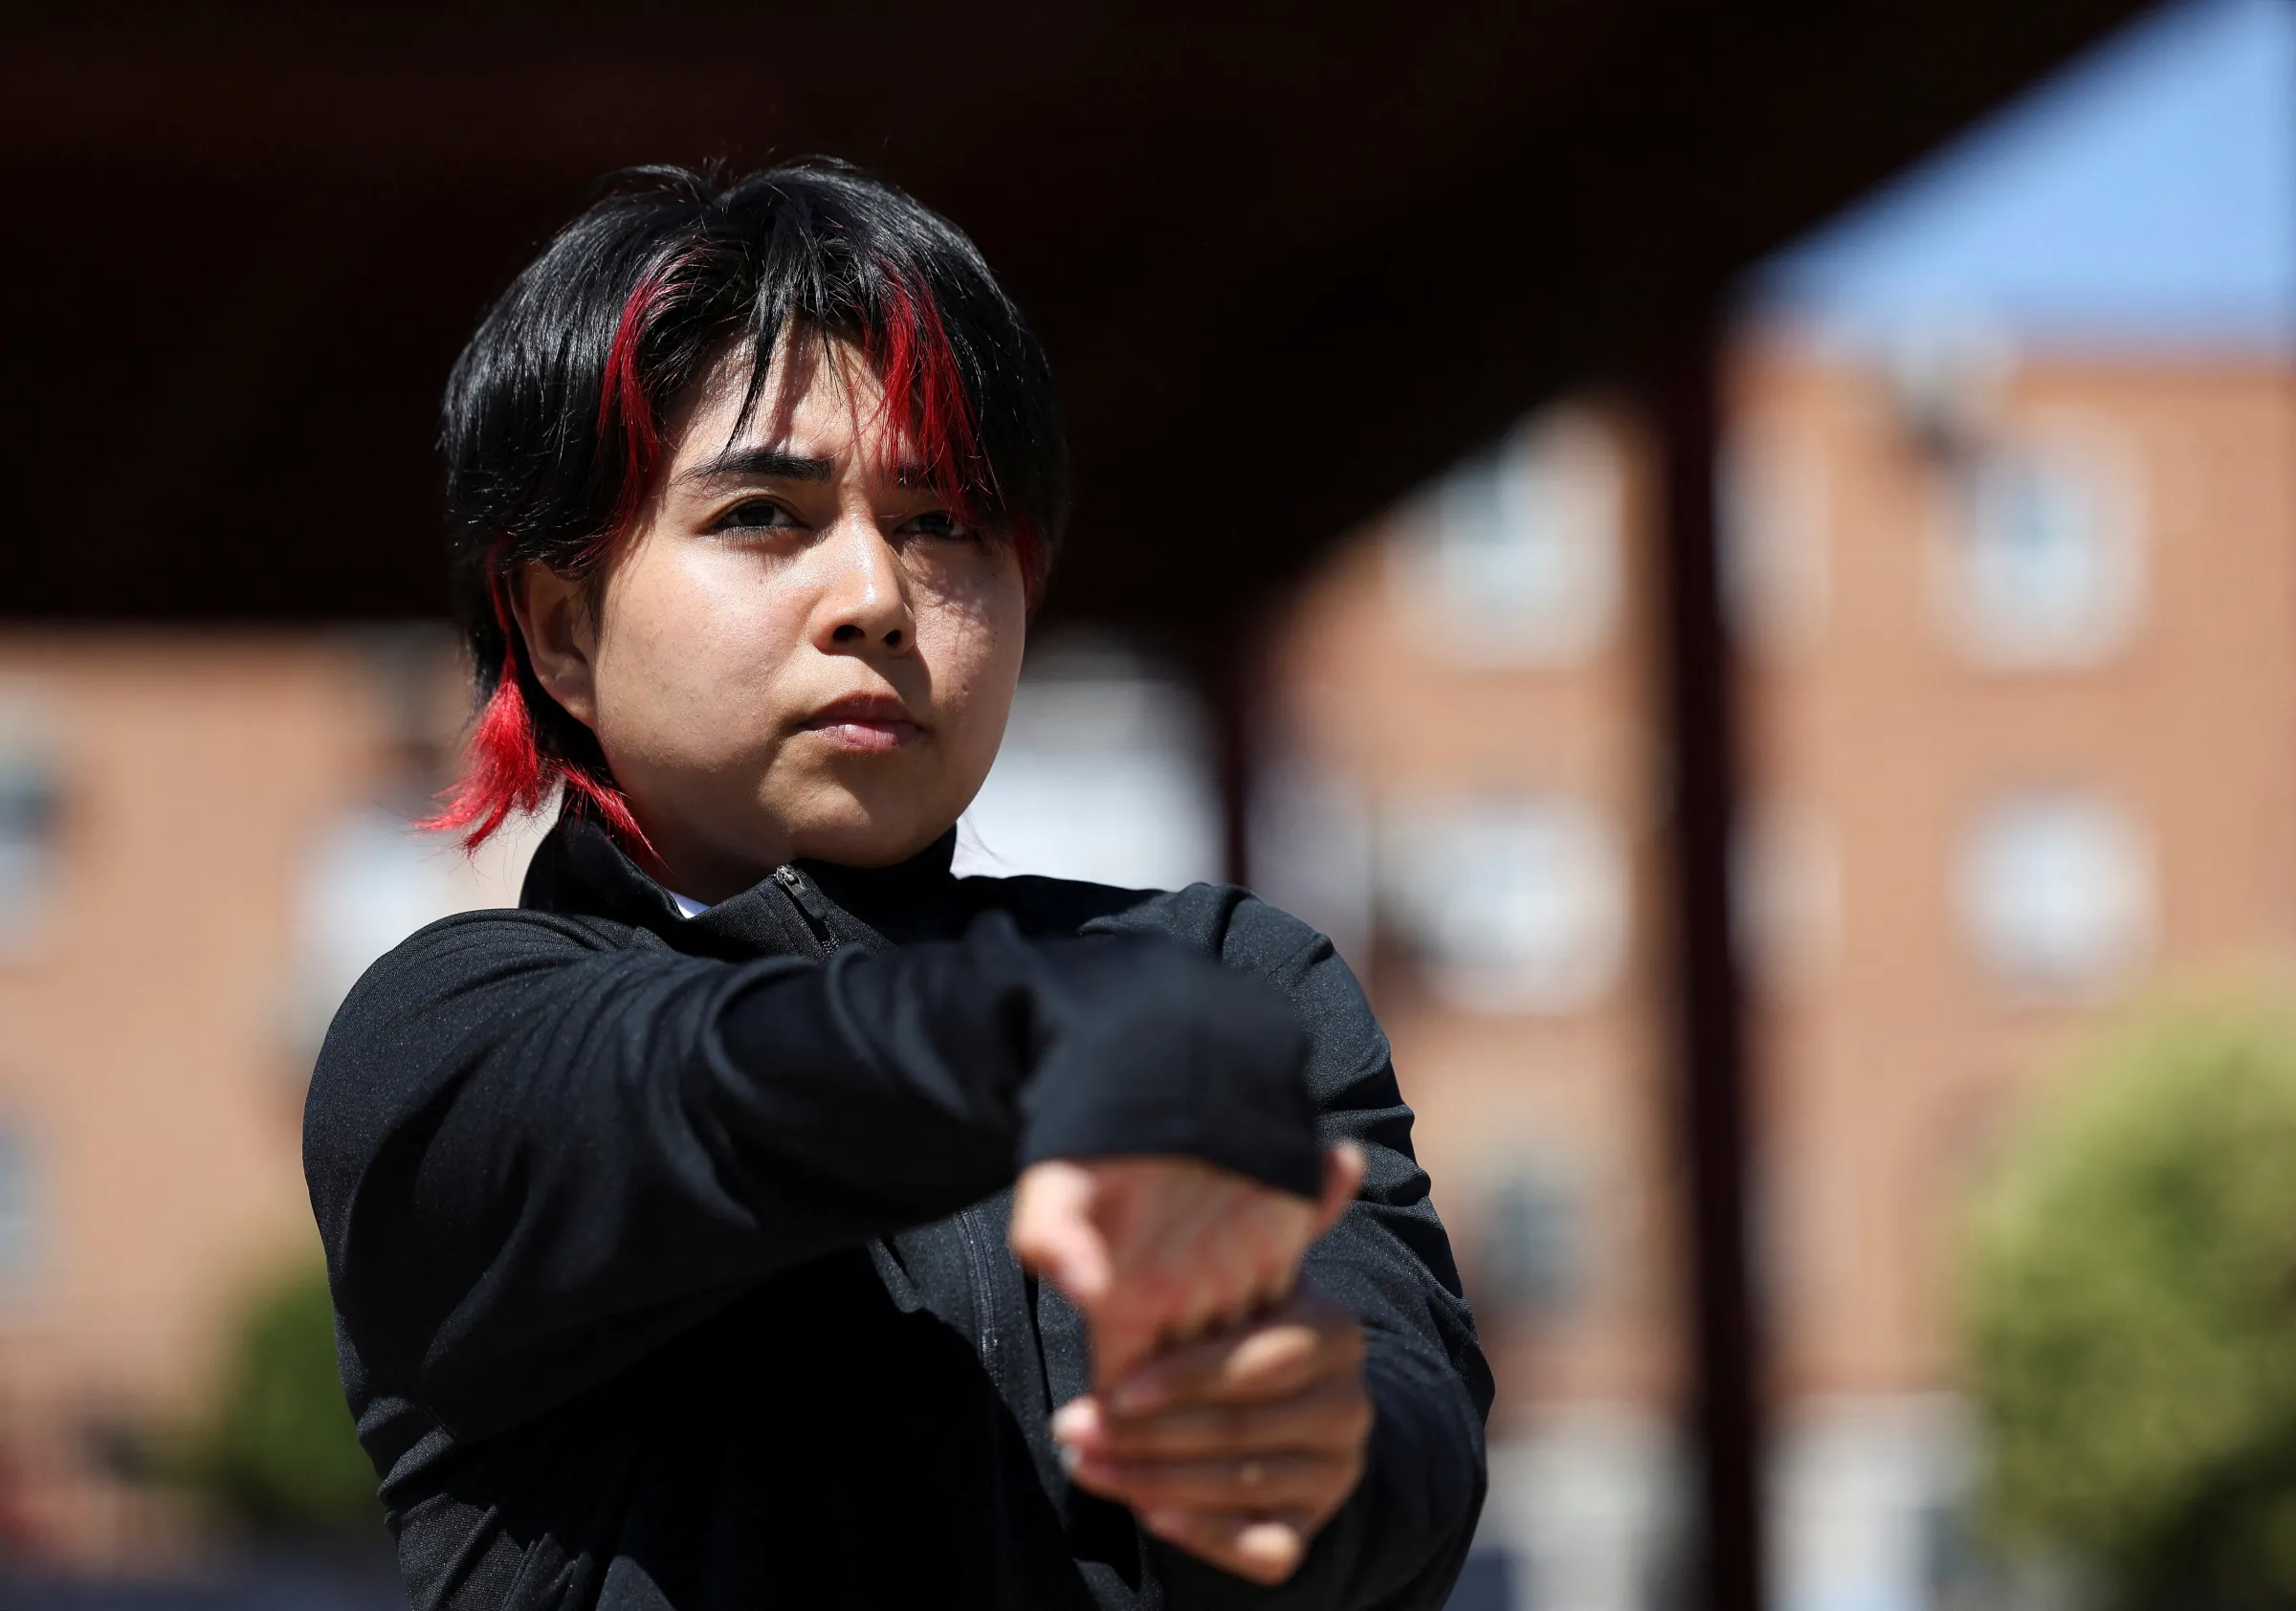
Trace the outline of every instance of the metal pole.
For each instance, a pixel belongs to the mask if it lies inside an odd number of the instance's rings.
[[[1729,890],[1734,794],[1733,671],[1722,604],[1714,491],[1719,415],[1717,334],[1711,325],[1657,374],[1649,390],[1663,455],[1664,539],[1659,563],[1664,711],[1672,793],[1670,860],[1672,1043],[1681,1157],[1685,1171],[1683,1240],[1690,1273],[1691,1372],[1689,1415],[1696,1524],[1691,1601],[1714,1611],[1759,1611],[1764,1603],[1763,1444],[1755,1318],[1749,1270],[1747,1048]]]
[[[1250,873],[1250,811],[1254,771],[1253,739],[1258,712],[1254,704],[1252,677],[1258,647],[1247,624],[1226,624],[1219,640],[1196,655],[1196,677],[1211,730],[1213,772],[1219,806],[1223,877],[1228,883],[1247,886]]]

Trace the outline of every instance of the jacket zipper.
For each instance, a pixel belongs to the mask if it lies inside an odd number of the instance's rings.
[[[972,1277],[975,1322],[983,1364],[995,1379],[1002,1337],[995,1320],[996,1286],[992,1253],[982,1247],[982,1227],[974,1207],[967,1207],[955,1216]],[[825,959],[840,947],[828,924],[827,905],[819,894],[795,868],[785,864],[776,869],[772,877],[798,910]]]
[[[973,1276],[973,1295],[976,1325],[983,1363],[995,1379],[1000,1336],[994,1318],[994,1277],[988,1255],[982,1247],[975,1208],[968,1206],[956,1216]]]
[[[829,927],[826,906],[819,895],[800,872],[791,866],[784,865],[775,871],[773,877],[797,908],[824,957],[837,951],[839,943]]]

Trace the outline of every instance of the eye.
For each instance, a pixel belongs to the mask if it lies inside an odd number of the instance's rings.
[[[979,540],[982,534],[979,528],[964,521],[948,510],[936,510],[913,517],[896,529],[902,533],[966,541]]]
[[[715,519],[709,529],[713,531],[749,531],[774,529],[794,529],[803,524],[789,511],[779,504],[765,499],[749,499],[732,506]]]

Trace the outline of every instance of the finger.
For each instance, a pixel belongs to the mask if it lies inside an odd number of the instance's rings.
[[[1234,1259],[1216,1255],[1205,1262],[1189,1287],[1186,1300],[1163,1330],[1163,1340],[1174,1343],[1188,1343],[1223,1327],[1231,1325],[1250,1311],[1250,1295],[1246,1269]]]
[[[1246,1311],[1269,1308],[1290,1298],[1296,1286],[1301,1258],[1322,1228],[1318,1223],[1319,1206],[1287,1195],[1263,1194],[1255,1203],[1255,1233],[1247,1245],[1248,1291]]]
[[[1280,1452],[1329,1453],[1359,1448],[1370,1428],[1371,1405],[1357,1379],[1336,1377],[1322,1379],[1304,1391],[1272,1402],[1189,1405],[1140,1418],[1104,1416],[1095,1405],[1054,1426],[1065,1442],[1118,1460],[1151,1458],[1233,1458]]]
[[[1078,1309],[1090,1313],[1106,1300],[1114,1285],[1113,1269],[1105,1245],[1090,1223],[1082,1219],[1057,1218],[1038,1224],[1025,1237],[1017,1232],[1012,1239],[1014,1251],[1021,1263],[1056,1286]]]
[[[1328,1148],[1324,1156],[1323,1178],[1316,1209],[1314,1236],[1319,1236],[1333,1225],[1358,1196],[1367,1169],[1367,1159],[1361,1148],[1351,1142],[1342,1142]]]
[[[1199,1511],[1241,1510],[1322,1512],[1353,1487],[1358,1462],[1343,1455],[1283,1453],[1236,1459],[1173,1460],[1112,1460],[1094,1453],[1080,1453],[1069,1474],[1077,1485],[1140,1511],[1166,1508]]]
[[[1311,1211],[1309,1205],[1283,1194],[1252,1188],[1224,1194],[1220,1203],[1205,1202],[1202,1219],[1185,1226],[1165,1254],[1180,1261],[1193,1277],[1185,1329],[1197,1333],[1242,1319],[1260,1304],[1265,1271],[1275,1270],[1288,1274],[1305,1248]]]
[[[1287,1580],[1297,1569],[1306,1552],[1306,1530],[1294,1520],[1244,1514],[1201,1513],[1168,1509],[1142,1514],[1142,1525],[1155,1535],[1234,1575],[1269,1587]]]
[[[1098,1443],[1106,1436],[1107,1417],[1099,1400],[1087,1394],[1070,1401],[1054,1412],[1050,1423],[1054,1439],[1064,1445],[1080,1446]]]
[[[1019,1262],[1052,1282],[1079,1307],[1089,1311],[1105,1299],[1114,1280],[1108,1246],[1091,1215],[1093,1191],[1093,1177],[1073,1164],[1055,1161],[1034,1166],[1025,1173],[1016,1190],[1008,1240]]]
[[[1264,1247],[1256,1250],[1249,1278],[1249,1295],[1245,1312],[1247,1315],[1265,1313],[1281,1305],[1292,1297],[1297,1286],[1299,1252],[1287,1253],[1281,1249]]]
[[[1115,1313],[1105,1313],[1093,1318],[1089,1337],[1094,1388],[1105,1389],[1135,1373],[1156,1356],[1159,1338],[1154,1323],[1142,1321],[1128,1310],[1119,1309]]]
[[[1115,1459],[1173,1458],[1237,1458],[1285,1452],[1325,1453],[1359,1450],[1370,1432],[1375,1411],[1357,1373],[1352,1371],[1324,1378],[1301,1393],[1263,1403],[1191,1404],[1137,1418],[1111,1416],[1099,1399],[1087,1395],[1065,1403],[1051,1418],[1050,1430],[1067,1454],[1090,1453]]]
[[[1360,1355],[1360,1327],[1311,1293],[1303,1292],[1269,1315],[1205,1339],[1162,1352],[1113,1385],[1107,1405],[1113,1414],[1135,1417],[1181,1402],[1266,1401],[1298,1392],[1329,1368],[1352,1366]]]
[[[1100,1384],[1111,1384],[1151,1355],[1168,1353],[1230,1331],[1263,1307],[1253,1287],[1249,1266],[1222,1249],[1182,1269],[1168,1267],[1151,1270],[1129,1270],[1120,1256],[1114,1261],[1110,1296],[1093,1317],[1096,1343],[1103,1333],[1120,1332],[1145,1339],[1142,1345],[1120,1362],[1097,1373]]]

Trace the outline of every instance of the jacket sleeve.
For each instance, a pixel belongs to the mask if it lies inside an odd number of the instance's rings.
[[[434,923],[369,970],[339,1013],[321,1050],[305,1112],[305,1166],[339,1313],[367,1363],[462,1437],[485,1436],[575,1395],[687,1329],[760,1279],[841,1247],[944,1216],[996,1190],[1035,1159],[1159,1150],[1196,1156],[1309,1195],[1319,1161],[1297,1021],[1278,993],[1171,943],[1144,938],[1023,940],[1001,916],[982,919],[963,939],[829,960],[724,962],[639,947],[583,919],[497,911]]]
[[[1435,1611],[1445,1603],[1472,1540],[1487,1488],[1485,1424],[1494,1391],[1445,1231],[1429,1200],[1429,1178],[1415,1159],[1410,1134],[1413,1114],[1401,1096],[1386,1039],[1352,972],[1323,937],[1277,909],[1239,892],[1203,890],[1200,894],[1231,902],[1218,949],[1231,966],[1266,979],[1289,997],[1310,1035],[1308,1075],[1325,1144],[1350,1139],[1364,1151],[1369,1165],[1360,1197],[1305,1260],[1305,1274],[1363,1323],[1367,1338],[1365,1379],[1375,1411],[1363,1482],[1315,1539],[1298,1573],[1274,1589],[1255,1586],[1156,1541],[1173,1611]]]

